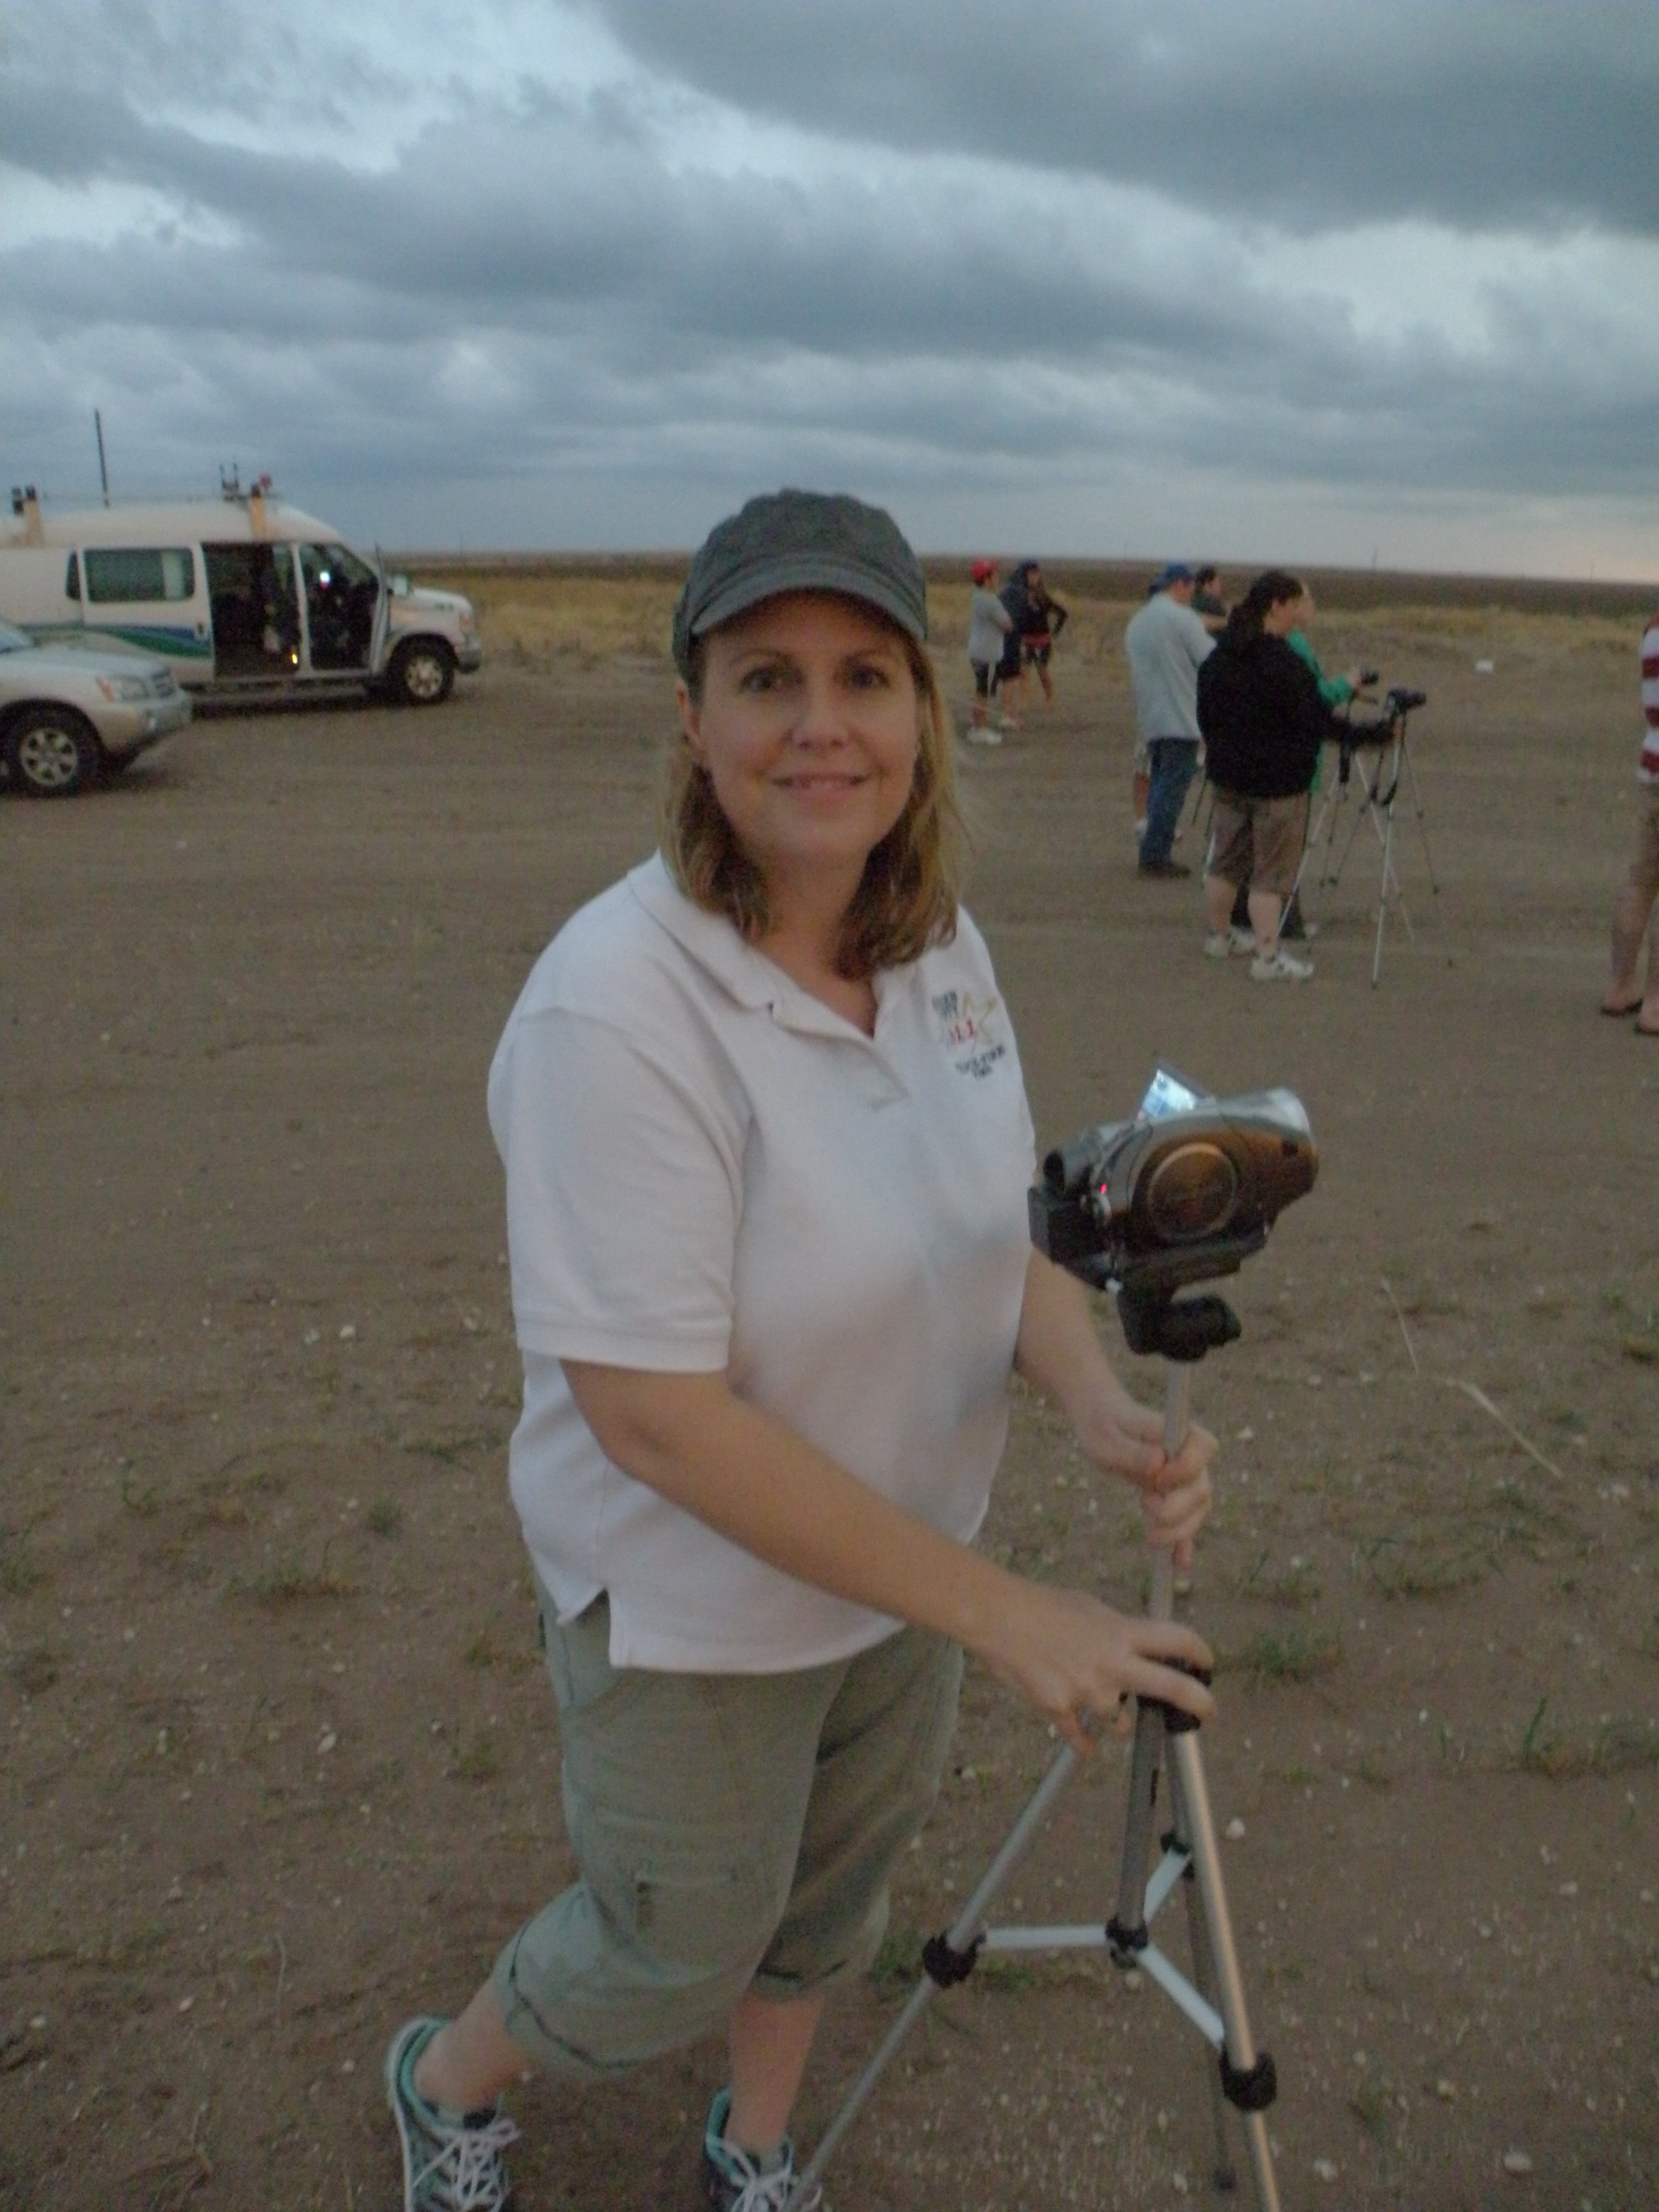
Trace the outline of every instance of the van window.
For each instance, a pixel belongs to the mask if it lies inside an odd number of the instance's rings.
[[[193,556],[188,549],[148,550],[87,550],[85,562],[88,597],[94,604],[189,600],[194,594]]]
[[[68,557],[65,577],[64,588],[65,597],[73,601],[80,601],[82,595],[78,556],[72,551]]]

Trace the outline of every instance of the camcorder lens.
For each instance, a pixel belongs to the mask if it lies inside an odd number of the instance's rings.
[[[1229,1156],[1215,1146],[1197,1143],[1183,1146],[1158,1162],[1148,1181],[1146,1197],[1147,1221],[1158,1237],[1170,1243],[1184,1243],[1223,1232],[1231,1219],[1239,1189],[1238,1172]]]

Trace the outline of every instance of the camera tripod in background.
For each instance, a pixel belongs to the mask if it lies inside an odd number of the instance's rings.
[[[1395,860],[1395,815],[1403,779],[1418,828],[1431,890],[1437,897],[1440,890],[1429,844],[1423,802],[1410,750],[1408,725],[1412,711],[1427,703],[1425,693],[1397,688],[1386,694],[1381,719],[1371,726],[1354,726],[1340,744],[1336,777],[1322,792],[1320,809],[1304,848],[1291,896],[1300,889],[1311,862],[1319,855],[1316,882],[1321,889],[1337,886],[1362,829],[1369,822],[1380,847],[1380,871],[1371,984],[1379,985],[1385,925],[1390,900],[1395,904],[1409,939],[1415,943],[1415,933]],[[1343,835],[1351,795],[1357,805]]]
[[[1253,2040],[1225,1896],[1222,1869],[1198,1738],[1199,1724],[1180,1707],[1144,1698],[1138,1703],[1115,1913],[1103,1924],[996,1928],[985,1925],[990,1907],[1042,1826],[1079,1763],[1069,1745],[1059,1753],[953,1923],[923,1947],[923,1977],[832,2120],[798,2179],[790,2203],[805,2202],[935,1993],[966,1980],[981,1954],[1103,1949],[1117,1968],[1141,1972],[1159,1987],[1217,2054],[1218,2066],[1209,2075],[1217,2189],[1237,2186],[1228,2118],[1230,2107],[1241,2118],[1259,2212],[1280,2212],[1266,2116],[1278,2090],[1273,2061]],[[1188,1428],[1191,1364],[1241,1333],[1232,1309],[1213,1294],[1179,1298],[1161,1285],[1141,1295],[1127,1286],[1120,1292],[1120,1312],[1132,1350],[1161,1353],[1166,1363],[1164,1448],[1178,1452]],[[1150,1938],[1149,1925],[1178,1888],[1184,1898],[1193,1972],[1188,1977]],[[1174,1573],[1168,1551],[1153,1553],[1149,1616],[1167,1620],[1174,1615]],[[1170,1821],[1154,1860],[1154,1824],[1160,1778],[1165,1785]]]

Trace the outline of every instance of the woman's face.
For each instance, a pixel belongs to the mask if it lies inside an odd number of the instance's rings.
[[[910,793],[921,739],[921,704],[904,641],[897,632],[854,601],[824,592],[788,594],[768,601],[708,635],[700,703],[680,687],[680,711],[686,743],[711,778],[717,800],[742,846],[770,884],[820,876],[843,884],[850,899],[870,853],[897,823]]]
[[[1312,603],[1310,595],[1304,594],[1273,603],[1261,621],[1265,634],[1282,638],[1301,625],[1311,611]]]

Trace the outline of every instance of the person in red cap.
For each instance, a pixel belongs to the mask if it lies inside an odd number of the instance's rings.
[[[975,692],[967,737],[970,743],[993,746],[1000,744],[1000,733],[989,721],[991,705],[997,694],[997,675],[1013,624],[1012,618],[995,592],[996,569],[993,562],[981,557],[973,562],[970,572],[975,589],[970,604],[968,653],[974,676]]]

